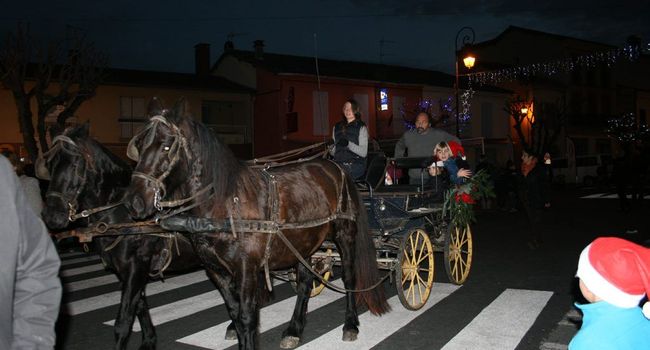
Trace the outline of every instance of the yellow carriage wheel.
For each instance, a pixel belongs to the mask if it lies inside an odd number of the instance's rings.
[[[397,294],[403,306],[410,310],[418,310],[426,304],[430,294],[434,278],[434,255],[433,247],[427,233],[421,229],[416,229],[405,236],[402,240],[395,270],[395,281],[397,290]]]
[[[472,238],[471,228],[469,224],[463,227],[459,227],[455,225],[450,224],[448,230],[444,251],[445,269],[450,282],[459,285],[463,284],[466,280],[469,274],[471,266],[473,253]]]
[[[324,289],[325,288],[325,284],[320,281],[321,280],[316,279],[311,283],[313,283],[313,287],[310,294],[310,297],[314,297],[319,295]],[[331,271],[327,271],[322,276],[325,281],[329,281],[329,280],[331,276]]]
[[[334,262],[332,254],[332,249],[328,248],[326,251],[326,256],[323,258],[316,258],[312,257],[311,261],[313,269],[322,276],[325,281],[329,281],[332,275],[333,264]],[[309,297],[314,297],[318,295],[322,292],[325,287],[325,284],[321,282],[321,280],[314,276],[314,279],[312,283],[312,289]],[[292,287],[294,291],[297,291],[296,274],[295,270],[291,270],[288,275],[289,280]]]
[[[332,270],[334,261],[332,254],[332,249],[328,247],[325,258],[315,261],[315,259],[312,259],[312,267],[322,276],[325,281],[329,281],[332,274]],[[310,297],[314,297],[320,294],[323,290],[325,288],[325,284],[315,277],[312,285],[312,289]]]

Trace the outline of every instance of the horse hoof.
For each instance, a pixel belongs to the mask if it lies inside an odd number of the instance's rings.
[[[299,337],[287,336],[286,336],[281,340],[280,347],[283,349],[292,349],[298,346],[300,339]]]
[[[226,332],[225,336],[225,340],[237,340],[237,334],[235,329],[228,329]]]
[[[357,331],[347,330],[343,332],[342,340],[348,342],[356,341],[357,339],[358,332]]]

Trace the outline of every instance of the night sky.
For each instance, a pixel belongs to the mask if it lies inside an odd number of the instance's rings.
[[[148,0],[134,1],[119,0],[107,1],[14,1],[10,4],[3,4],[0,25],[3,34],[16,28],[17,22],[29,23],[32,35],[43,40],[66,38],[66,31],[79,30],[110,56],[110,67],[181,72],[194,72],[194,45],[200,42],[211,43],[211,58],[213,62],[218,58],[229,33],[234,33],[233,41],[236,48],[251,50],[253,40],[264,39],[268,52],[313,56],[316,51],[321,58],[375,62],[426,68],[449,72],[453,69],[454,39],[457,31],[464,26],[474,27],[477,42],[493,38],[510,25],[517,26],[622,46],[629,34],[639,35],[647,43],[650,38],[650,0],[588,1],[553,0],[431,1],[399,0],[261,1],[152,1]],[[380,55],[380,41],[384,39],[383,55]]]

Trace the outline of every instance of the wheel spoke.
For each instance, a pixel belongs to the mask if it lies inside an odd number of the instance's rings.
[[[418,274],[416,274],[417,276],[418,282],[421,284],[426,284],[426,283],[422,277]]]
[[[427,250],[427,253],[419,259],[418,260],[414,265],[420,265],[420,263],[429,257],[430,253],[428,253],[428,248],[424,248]]]
[[[411,250],[411,255],[407,255],[409,262],[413,263],[413,257],[415,254],[416,250],[415,246],[415,242],[413,242],[413,236],[411,235],[409,235],[409,239]]]
[[[426,241],[423,236],[422,244],[420,248],[419,254],[417,260],[418,261],[414,264],[418,265],[421,260],[423,254],[426,249]],[[419,242],[420,231],[418,231],[418,240]]]
[[[412,278],[411,281],[410,287],[409,289],[413,292],[411,293],[412,297],[412,305],[415,305],[415,278]]]

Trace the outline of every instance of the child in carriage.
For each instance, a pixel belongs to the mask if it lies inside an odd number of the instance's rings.
[[[436,145],[433,152],[433,161],[428,168],[428,172],[431,177],[429,181],[429,185],[435,185],[437,194],[442,198],[445,192],[453,185],[462,185],[467,179],[471,177],[472,173],[468,164],[465,159],[465,155],[463,147],[458,143],[454,141],[445,142],[443,141]]]

